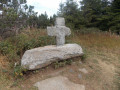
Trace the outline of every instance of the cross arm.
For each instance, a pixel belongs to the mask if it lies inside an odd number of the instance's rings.
[[[56,28],[54,27],[47,27],[47,32],[49,36],[56,36]]]
[[[72,33],[71,32],[70,28],[66,27],[65,30],[65,35],[68,36]]]
[[[71,32],[70,28],[69,28],[65,26],[61,26],[58,28],[62,28],[61,29],[65,34],[65,36],[69,36],[71,33]]]

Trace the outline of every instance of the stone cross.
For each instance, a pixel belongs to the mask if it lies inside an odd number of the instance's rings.
[[[66,27],[65,24],[65,19],[61,17],[57,17],[55,22],[55,26],[49,27],[47,27],[47,32],[49,36],[56,36],[57,46],[64,45],[65,43],[65,36],[67,36],[71,34],[70,28]]]

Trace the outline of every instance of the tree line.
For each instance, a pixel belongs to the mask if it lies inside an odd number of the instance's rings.
[[[73,0],[68,0],[64,3],[60,3],[60,7],[58,13],[59,16],[61,16],[65,17],[66,21],[66,23],[67,25],[75,30],[78,30],[83,28],[87,28],[96,27],[103,31],[109,31],[114,32],[118,34],[120,34],[120,0],[115,0],[111,1],[107,0],[83,0],[79,2],[79,4]]]
[[[79,30],[83,28],[87,28],[96,27],[103,31],[109,31],[114,32],[118,34],[120,34],[120,0],[115,0],[111,1],[105,0],[83,0],[78,3],[73,0],[65,0],[67,1],[63,3],[61,2],[59,6],[59,11],[58,9],[57,15],[54,15],[50,17],[49,18],[46,12],[40,15],[36,14],[38,13],[34,11],[34,6],[29,6],[25,3],[28,1],[24,0],[0,0],[0,11],[2,11],[2,13],[0,15],[0,34],[1,34],[9,30],[14,30],[17,32],[21,30],[23,28],[29,27],[32,28],[46,28],[47,26],[54,25],[55,18],[58,16],[65,17],[66,21],[66,25],[70,27],[71,29],[75,30]]]
[[[22,29],[27,27],[32,28],[45,28],[49,25],[50,25],[54,24],[54,20],[56,16],[57,15],[54,15],[49,18],[48,17],[47,13],[46,12],[40,15],[36,14],[38,13],[34,11],[34,6],[30,6],[32,5],[28,6],[26,3],[28,2],[25,0],[0,0],[0,12],[1,10],[0,17],[0,35],[2,35],[7,32],[10,31],[17,33],[15,34],[19,33],[20,29],[21,31]]]

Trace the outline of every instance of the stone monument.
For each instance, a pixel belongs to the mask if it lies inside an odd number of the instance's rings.
[[[43,47],[36,48],[29,50],[26,51],[23,56],[21,60],[21,66],[29,70],[33,70],[41,68],[46,66],[52,63],[53,62],[61,60],[65,60],[71,58],[79,56],[82,56],[83,54],[82,48],[77,44],[65,44],[65,36],[67,36],[71,34],[71,32],[69,28],[65,26],[65,22],[64,18],[60,17],[56,18],[55,26],[53,27],[47,27],[47,32],[49,36],[54,36],[56,37],[57,45],[51,45]]]
[[[64,18],[60,17],[59,17],[57,18],[56,19],[55,26],[53,27],[47,27],[47,32],[49,36],[56,36],[56,40],[57,46],[64,45],[65,43],[65,36],[67,36],[71,34],[71,32],[69,28],[65,26],[65,22]]]

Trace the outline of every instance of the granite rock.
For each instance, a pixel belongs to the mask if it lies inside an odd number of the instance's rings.
[[[59,46],[53,45],[49,46],[41,47],[29,50],[26,51],[23,56],[21,62],[21,66],[29,70],[33,70],[41,68],[46,66],[52,63],[53,62],[60,60],[64,60],[79,56],[82,56],[83,54],[82,48],[77,44],[66,44],[62,46]]]

